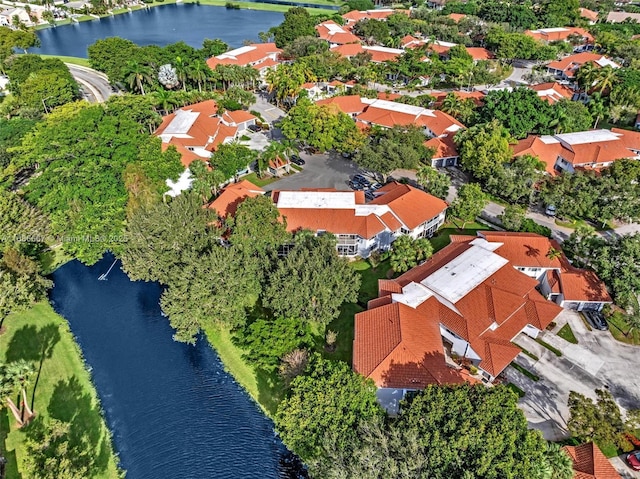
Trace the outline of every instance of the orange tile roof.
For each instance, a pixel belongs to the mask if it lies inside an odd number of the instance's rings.
[[[453,135],[444,135],[441,137],[435,137],[428,140],[423,143],[428,148],[432,148],[434,152],[432,159],[450,158],[459,156],[455,143],[453,140]]]
[[[233,123],[238,124],[257,119],[257,117],[247,111],[241,110],[237,110],[233,111],[227,111],[223,114],[223,118],[225,121],[229,121]]]
[[[601,451],[595,443],[590,442],[577,446],[564,446],[563,448],[572,459],[574,472],[574,479],[621,479],[621,477],[614,467]]]
[[[258,43],[239,48],[208,59],[207,63],[210,68],[214,70],[217,65],[233,65],[246,66],[257,63],[256,68],[260,63],[268,60],[273,61],[271,57],[280,55],[283,51],[276,46],[275,43]]]
[[[216,199],[209,203],[208,208],[215,210],[219,217],[224,218],[230,215],[233,216],[237,210],[238,206],[247,198],[263,195],[265,191],[247,180],[242,180],[237,183],[230,184],[224,188]]]
[[[382,92],[378,92],[377,97],[379,99],[390,101],[393,101],[397,99],[402,97],[403,96],[397,93]]]
[[[580,8],[579,10],[580,16],[594,22],[598,20],[598,12],[593,11],[585,8]]]
[[[375,10],[371,10],[361,11],[354,10],[347,13],[341,16],[349,23],[356,23],[361,20],[368,19],[385,20],[391,15],[397,13],[403,13],[408,14],[406,10],[380,9]]]
[[[463,14],[452,13],[447,16],[452,19],[454,22],[459,23],[462,19],[467,18],[467,15]]]
[[[600,54],[588,52],[582,52],[565,57],[557,61],[550,62],[547,66],[549,68],[561,71],[569,78],[573,78],[580,66],[581,66],[587,63],[592,63],[595,67],[600,68],[604,64],[611,62],[609,59]]]
[[[483,101],[486,95],[481,91],[473,91],[469,92],[463,91],[443,92],[437,91],[433,91],[429,94],[435,98],[433,106],[436,108],[440,108],[444,100],[449,93],[452,93],[459,98],[463,100],[467,99],[471,99],[476,106],[483,106]]]
[[[525,34],[539,41],[547,42],[558,41],[566,41],[571,36],[577,36],[582,37],[584,41],[590,43],[594,41],[594,39],[590,33],[583,28],[575,27],[564,27],[562,28],[555,28],[532,30],[525,31]]]
[[[396,182],[391,182],[376,191],[376,197],[368,204],[379,205],[388,205],[396,217],[400,219],[408,228],[412,230],[425,222],[430,220],[446,210],[448,204],[440,199],[414,187]]]
[[[340,45],[331,48],[331,51],[337,52],[340,56],[344,57],[349,58],[365,51],[360,43],[350,43],[348,44]]]
[[[474,61],[485,60],[495,59],[495,55],[491,52],[485,48],[479,47],[465,47],[466,51],[470,54]]]
[[[328,20],[315,26],[316,31],[321,39],[325,40],[331,43],[341,45],[353,43],[359,43],[360,39],[355,35],[331,20]]]
[[[278,156],[274,159],[269,160],[269,167],[273,169],[278,169],[290,164],[290,162],[287,158],[286,160]]]
[[[544,299],[536,289],[537,281],[523,274],[507,263],[491,274],[453,305],[447,306],[433,295],[414,308],[400,302],[378,301],[370,302],[368,311],[356,314],[353,364],[355,370],[375,381],[378,387],[419,388],[432,383],[455,383],[466,379],[445,364],[440,324],[467,341],[481,359],[479,366],[495,377],[520,353],[520,349],[511,344],[511,340],[529,324],[543,330],[562,311],[558,305]],[[434,255],[429,260],[405,273],[395,280],[379,280],[379,298],[390,298],[392,293],[400,293],[409,283],[419,283],[471,248],[475,237],[458,235],[452,243]]]
[[[402,103],[398,104],[398,110],[388,108],[379,106],[374,102],[366,108],[362,114],[358,115],[357,120],[366,123],[373,124],[389,128],[398,125],[405,126],[412,125],[416,125],[427,128],[436,136],[442,135],[448,132],[454,132],[465,127],[461,123],[451,116],[439,110],[430,110],[424,109],[418,114],[402,111]]]
[[[333,209],[303,208],[279,208],[281,215],[286,219],[288,231],[294,232],[306,229],[313,231],[325,231],[335,234],[356,234],[365,239],[370,239],[385,230],[385,226],[379,218],[373,214],[364,216],[357,216],[354,209]]]
[[[553,104],[563,99],[572,100],[574,92],[569,88],[556,82],[548,82],[529,86],[530,89],[536,91],[539,97],[551,104]]]
[[[321,105],[335,105],[343,112],[350,115],[353,114],[360,114],[367,106],[367,104],[363,102],[359,95],[343,95],[316,101],[316,104]]]

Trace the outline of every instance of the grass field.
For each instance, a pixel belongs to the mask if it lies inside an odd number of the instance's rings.
[[[40,56],[44,58],[57,58],[64,62],[81,66],[90,67],[88,59],[84,58],[75,57],[67,56],[47,55],[41,54]]]
[[[464,229],[459,229],[457,225],[451,222],[447,222],[443,226],[430,240],[434,249],[434,253],[442,249],[450,243],[449,235],[467,235],[476,236],[477,231],[481,231],[492,230],[492,228],[482,224],[474,222],[469,222],[464,225]]]
[[[558,331],[557,335],[563,339],[573,344],[578,344],[578,341],[573,332],[569,324],[567,323]]]
[[[266,175],[260,179],[256,173],[251,173],[241,178],[244,180],[246,180],[257,186],[263,187],[278,180],[278,178]]]
[[[640,331],[636,329],[629,332],[629,327],[625,322],[624,317],[624,313],[617,311],[607,318],[607,322],[609,323],[609,329],[614,338],[619,341],[629,344],[640,345]]]
[[[97,479],[115,479],[119,477],[109,433],[103,420],[95,391],[79,350],[65,320],[54,312],[48,302],[42,302],[27,311],[10,315],[5,322],[6,331],[0,338],[0,355],[2,363],[23,359],[34,363],[37,370],[41,357],[42,343],[51,346],[50,353],[42,362],[42,369],[36,391],[34,410],[37,414],[36,419],[56,418],[72,424],[72,430],[81,431],[99,453],[95,455],[97,473],[93,477]],[[6,477],[13,479],[29,479],[20,473],[20,467],[25,456],[25,433],[17,428],[10,413],[5,408],[0,413],[0,437],[3,441],[2,447],[8,460]],[[26,390],[29,399],[33,390],[33,384]]]
[[[224,7],[228,2],[238,6],[241,9],[267,11],[286,12],[293,6],[287,5],[279,5],[255,2],[250,2],[222,0],[201,0],[197,1],[188,1],[184,3],[198,3],[202,5],[220,6]],[[320,8],[307,8],[310,14],[315,14],[338,13],[335,10]],[[319,0],[319,2],[312,1],[309,3],[316,3],[330,5],[337,5],[336,3]],[[158,3],[160,6],[162,3]]]

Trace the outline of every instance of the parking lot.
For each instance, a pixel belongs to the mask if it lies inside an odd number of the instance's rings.
[[[354,175],[360,172],[355,164],[338,154],[332,153],[316,154],[312,155],[301,152],[300,157],[306,161],[302,171],[293,175],[283,178],[266,186],[265,190],[269,191],[274,190],[297,190],[303,188],[334,188],[340,190],[349,190],[348,183],[350,178]]]
[[[527,393],[519,402],[531,427],[541,430],[547,440],[559,440],[568,437],[567,423],[569,416],[567,402],[570,390],[595,399],[595,389],[609,389],[622,410],[640,408],[640,377],[635,369],[638,359],[640,348],[617,342],[608,331],[587,330],[579,314],[573,311],[565,311],[557,318],[555,332],[565,324],[569,323],[579,343],[572,344],[548,331],[543,333],[542,339],[562,352],[562,356],[558,357],[552,352],[527,336],[521,334],[515,339],[516,343],[539,357],[537,361],[522,353],[515,361],[540,377],[540,381],[533,381],[516,370],[510,367],[505,370],[508,380]],[[635,473],[625,465],[623,461],[613,461],[616,466],[630,478],[640,478],[640,474]]]

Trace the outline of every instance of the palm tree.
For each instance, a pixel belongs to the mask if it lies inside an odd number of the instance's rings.
[[[578,70],[576,74],[576,78],[583,91],[588,91],[593,85],[596,78],[598,68],[594,64],[593,62],[589,62],[582,65]]]
[[[188,73],[191,79],[195,81],[198,85],[199,92],[202,92],[202,84],[206,81],[210,71],[210,69],[204,61],[198,60],[188,69]]]
[[[8,406],[20,428],[27,423],[34,417],[33,411],[29,407],[26,397],[26,389],[30,382],[31,377],[35,371],[31,363],[24,360],[20,360],[0,366],[0,394],[6,398]],[[10,397],[17,392],[18,396],[17,402],[21,405],[18,408]],[[27,417],[24,416],[26,411]]]
[[[170,91],[163,88],[158,87],[158,89],[152,93],[155,106],[160,107],[161,111],[165,114],[169,114],[171,108],[175,102],[175,98],[173,92]]]
[[[547,259],[549,259],[549,266],[555,260],[561,258],[562,254],[561,250],[557,249],[552,246],[552,248],[551,246],[546,254]]]
[[[131,89],[135,86],[142,95],[145,95],[144,87],[143,83],[151,83],[151,69],[147,65],[143,65],[135,61],[128,61],[126,67],[126,79],[128,82]]]
[[[188,76],[188,66],[181,56],[177,56],[174,61],[174,67],[178,78],[182,84],[183,88],[183,91],[186,91],[186,84]]]
[[[544,475],[543,474],[544,479],[572,479],[574,476],[573,463],[571,458],[557,443],[548,443],[546,452],[545,453],[545,463],[549,466]]]
[[[279,142],[275,141],[269,144],[261,153],[258,158],[257,164],[258,166],[258,173],[261,178],[263,174],[268,167],[269,163],[285,156],[286,146]]]
[[[456,118],[461,114],[462,110],[462,102],[460,98],[453,92],[449,92],[444,99],[440,109],[444,112]]]
[[[595,86],[598,90],[601,93],[606,90],[610,91],[615,83],[618,81],[617,72],[610,66],[606,66],[597,71],[594,79],[595,83],[594,87]]]
[[[606,111],[605,105],[600,93],[598,91],[592,95],[587,105],[590,112],[592,116],[595,120],[593,128],[596,129],[599,121],[604,115]]]

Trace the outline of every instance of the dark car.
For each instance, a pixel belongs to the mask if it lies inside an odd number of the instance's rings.
[[[640,471],[640,450],[631,453],[627,455],[626,459],[628,464],[633,470]]]
[[[305,164],[306,163],[304,159],[303,159],[297,155],[293,154],[295,155],[291,155],[290,160],[293,163],[299,166],[301,166]]]
[[[352,181],[362,184],[364,187],[369,188],[371,185],[370,181],[360,174],[357,174],[352,177]]]
[[[375,196],[372,190],[366,190],[365,193],[365,198],[368,200],[372,200],[376,197]]]
[[[584,311],[582,312],[591,326],[596,329],[604,331],[609,329],[606,321],[602,313],[597,311]]]
[[[251,131],[255,133],[259,132],[262,130],[260,126],[253,124],[254,125],[249,125],[247,128]]]
[[[364,190],[365,188],[365,186],[359,182],[352,180],[348,182],[348,185],[351,189],[356,190]]]

